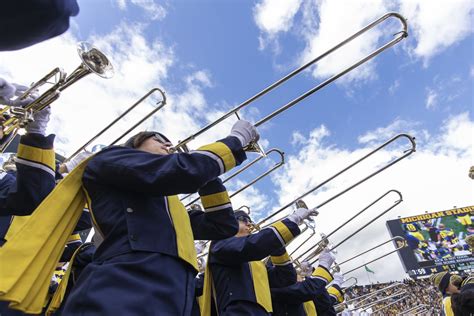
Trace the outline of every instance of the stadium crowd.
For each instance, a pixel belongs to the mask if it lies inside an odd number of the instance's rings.
[[[397,315],[417,306],[421,306],[418,314],[431,315],[442,315],[442,296],[440,292],[428,278],[418,280],[408,279],[397,281],[367,285],[353,287],[345,290],[345,300],[352,303],[348,304],[348,309],[354,309],[352,315],[362,315],[366,312],[367,314],[390,315]],[[379,303],[374,305],[372,304],[376,302],[388,297],[392,297]],[[405,293],[398,295],[395,294],[401,290],[407,291]],[[359,307],[368,305],[368,308],[364,310]],[[346,311],[342,315],[350,315],[351,313]],[[366,300],[362,301],[365,297]]]

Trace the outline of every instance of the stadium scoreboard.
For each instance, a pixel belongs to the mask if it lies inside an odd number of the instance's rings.
[[[423,278],[434,273],[445,271],[455,271],[474,270],[474,264],[473,249],[466,243],[465,238],[470,235],[474,235],[474,206],[468,206],[459,208],[411,216],[387,221],[386,225],[392,237],[401,236],[405,238],[408,246],[401,248],[398,253],[406,272],[414,279]]]

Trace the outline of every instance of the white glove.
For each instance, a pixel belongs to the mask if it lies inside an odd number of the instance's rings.
[[[83,161],[92,155],[92,153],[86,151],[82,151],[84,152],[81,152],[72,159],[71,160],[64,163],[68,173],[69,173]]]
[[[259,135],[255,127],[250,122],[243,120],[238,120],[233,126],[231,130],[231,132],[229,136],[234,136],[238,138],[243,148],[247,145],[252,141],[258,141],[259,137]]]
[[[50,118],[51,110],[50,106],[49,106],[44,109],[38,112],[33,115],[34,121],[29,123],[26,128],[27,133],[34,133],[38,134],[45,135],[47,126],[48,123]]]
[[[16,99],[12,101],[12,105],[22,107],[24,107],[29,104],[36,100],[39,96],[39,92],[38,89],[33,90],[29,92],[28,96],[23,99],[18,98],[25,93],[29,88],[29,87],[22,85],[14,83],[13,82],[13,86],[15,86],[16,90],[15,94],[17,97]]]
[[[319,265],[329,270],[335,260],[335,256],[332,254],[328,248],[325,248],[321,253],[319,257]]]
[[[201,241],[197,241],[199,242],[195,242],[195,247],[197,255],[198,254],[202,253],[205,249],[207,244],[205,243],[207,242]]]
[[[15,95],[16,89],[14,85],[9,83],[9,82],[2,78],[0,78],[0,98],[3,99],[8,100],[12,98]]]
[[[307,261],[303,261],[300,265],[300,275],[303,276],[310,276],[312,274],[313,270],[313,268],[311,264]]]
[[[298,208],[298,209],[294,211],[295,212],[286,218],[300,226],[306,218],[307,219],[310,216],[314,216],[318,215],[317,209],[315,207],[314,209]]]
[[[345,281],[343,274],[339,272],[335,272],[337,273],[334,273],[333,278],[334,276],[333,283],[336,284],[340,287],[342,287],[342,285]]]

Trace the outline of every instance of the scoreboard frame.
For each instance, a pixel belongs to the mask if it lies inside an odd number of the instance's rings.
[[[424,278],[434,273],[445,271],[474,271],[474,257],[471,249],[471,253],[465,255],[455,256],[451,258],[420,261],[416,257],[414,249],[409,246],[400,249],[397,253],[401,261],[405,271],[411,278],[415,279]],[[386,225],[390,233],[391,237],[400,236],[406,237],[407,233],[402,225],[416,222],[421,223],[435,219],[451,217],[464,214],[474,216],[474,206],[467,206],[458,208],[406,217],[387,221]]]

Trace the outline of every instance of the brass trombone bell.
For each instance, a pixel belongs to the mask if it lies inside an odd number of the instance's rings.
[[[353,40],[390,18],[395,18],[399,20],[402,27],[401,31],[397,32],[392,40],[379,47],[369,54],[345,69],[322,82],[318,84],[314,87],[276,110],[270,114],[257,121],[253,126],[257,127],[270,120],[321,89],[361,65],[368,61],[385,50],[393,46],[408,36],[408,26],[405,18],[399,14],[394,12],[390,12],[379,18],[320,55],[273,83],[231,110],[213,122],[210,123],[194,134],[179,142],[174,148],[175,151],[180,150],[188,151],[187,144],[219,123],[233,115],[237,115],[240,110],[303,71]],[[256,145],[247,149],[261,151]]]
[[[62,69],[56,68],[30,87],[18,98],[23,100],[35,94],[38,88],[49,82],[50,78],[55,78],[56,83],[33,101],[24,107],[16,106],[7,106],[0,109],[0,114],[7,118],[2,124],[3,133],[6,138],[2,143],[0,149],[2,153],[11,142],[20,129],[25,127],[34,120],[33,115],[50,105],[54,101],[59,98],[61,92],[74,83],[91,73],[94,73],[99,76],[105,78],[111,78],[114,73],[112,65],[106,56],[99,50],[93,46],[85,42],[80,42],[77,47],[77,51],[82,62],[68,77]]]

